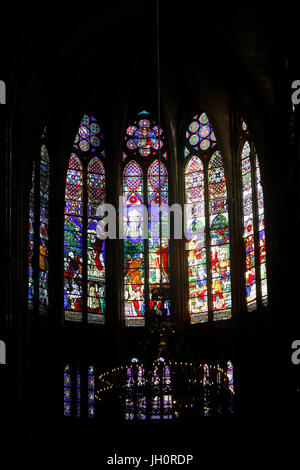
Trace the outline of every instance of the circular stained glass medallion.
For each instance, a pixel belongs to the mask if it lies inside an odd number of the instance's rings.
[[[193,121],[189,126],[189,131],[193,133],[197,132],[199,128],[199,123],[197,121]]]
[[[82,151],[84,151],[84,152],[89,150],[89,145],[88,141],[84,140],[82,140],[79,142],[79,146]]]
[[[127,134],[131,136],[134,135],[134,134],[137,129],[137,127],[133,126],[129,126],[127,129]]]
[[[208,122],[208,118],[206,114],[207,113],[202,113],[199,119],[199,120],[201,124],[206,124]]]
[[[85,126],[80,126],[79,131],[79,133],[81,137],[86,138],[89,136],[89,129]]]
[[[98,147],[100,144],[100,139],[96,136],[95,135],[90,137],[90,142],[94,147]]]
[[[139,120],[139,125],[141,128],[144,127],[150,127],[150,121],[145,119],[144,119],[140,121]]]
[[[163,132],[160,126],[154,125],[156,126],[151,127],[151,122],[147,119],[143,119],[138,122],[138,127],[134,125],[127,128],[126,132],[131,138],[126,144],[127,148],[131,150],[136,152],[138,148],[139,155],[143,157],[147,157],[151,155],[152,149],[155,154],[157,150],[163,146],[163,137],[159,139],[159,137]]]
[[[100,127],[98,123],[93,122],[90,126],[90,129],[93,134],[96,134],[100,132]]]
[[[207,150],[210,146],[210,143],[208,139],[204,139],[200,144],[200,148],[203,150]]]
[[[199,141],[199,136],[197,134],[193,134],[195,135],[192,135],[189,139],[190,144],[192,145],[196,145]]]
[[[210,133],[210,127],[208,125],[205,125],[201,126],[199,133],[202,138],[207,137]]]
[[[127,147],[132,150],[133,149],[137,148],[136,147],[136,146],[135,142],[131,139],[127,142]]]

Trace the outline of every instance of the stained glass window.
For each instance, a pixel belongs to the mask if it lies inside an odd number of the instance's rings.
[[[104,323],[105,299],[105,240],[101,239],[97,234],[97,226],[99,230],[99,225],[101,214],[97,209],[101,204],[105,202],[105,172],[104,167],[99,158],[95,157],[89,162],[87,179],[88,187],[88,227],[87,231],[88,237],[88,272],[87,276],[88,282],[88,322],[94,322]]]
[[[166,160],[168,156],[164,148],[164,139],[162,127],[150,119],[139,119],[128,127],[125,136],[123,158],[127,160],[123,170],[123,191],[124,209],[123,214],[124,222],[123,226],[124,244],[124,292],[123,313],[126,326],[145,326],[145,312],[161,312],[164,307],[169,313],[170,309],[168,300],[164,305],[152,295],[156,288],[163,285],[167,286],[169,282],[169,262],[168,253],[169,249],[168,232],[168,174],[166,165],[161,160]]]
[[[127,375],[126,385],[125,408],[125,420],[145,420],[146,418],[147,405],[146,401],[145,388],[146,381],[144,368],[142,364],[141,365],[136,357],[131,360],[131,366],[127,367],[126,373]]]
[[[189,308],[191,323],[202,322],[208,320],[207,274],[206,255],[206,233],[204,185],[204,177],[203,164],[200,158],[194,155],[189,161],[185,170],[186,206],[186,214],[187,240],[186,248],[187,250],[188,276]]]
[[[82,278],[83,256],[83,246],[82,242],[83,234],[82,224],[83,206],[83,168],[80,160],[73,152],[70,158],[67,172],[65,196],[65,210],[64,233],[64,298],[65,320],[82,320],[82,291],[83,285]]]
[[[68,363],[64,367],[64,416],[75,416],[80,419],[81,413],[81,367]],[[92,365],[87,368],[87,413],[89,418],[95,417],[95,369]]]
[[[129,326],[143,326],[145,323],[145,298],[144,294],[145,282],[144,253],[144,245],[145,241],[143,237],[144,229],[144,221],[142,207],[144,199],[143,182],[143,173],[141,168],[136,161],[131,161],[125,168],[123,174],[124,219],[124,308],[125,324]]]
[[[126,129],[125,140],[126,151],[135,156],[148,157],[157,155],[159,150],[163,149],[164,141],[164,137],[162,128],[153,121],[144,118],[136,121]],[[166,152],[164,152],[162,157],[167,158]],[[124,152],[123,159],[124,159],[128,156]]]
[[[231,286],[230,263],[229,234],[229,219],[227,203],[227,194],[225,174],[222,157],[219,151],[216,151],[210,160],[208,168],[209,202],[210,224],[210,238],[211,256],[212,300],[213,320],[226,319],[231,318]]]
[[[95,118],[88,115],[84,115],[78,130],[70,158],[66,177],[65,204],[64,253],[64,307],[66,320],[81,321],[87,318],[87,323],[103,324],[105,320],[105,241],[103,235],[104,228],[101,224],[104,214],[100,207],[105,201],[105,171],[102,159],[106,156],[103,147],[103,136],[99,125]]]
[[[215,320],[227,319],[231,317],[231,286],[230,263],[229,234],[229,221],[226,180],[223,158],[217,144],[216,136],[206,113],[202,112],[194,117],[186,132],[186,143],[184,149],[184,156],[186,160],[185,171],[185,219],[188,283],[188,310],[192,324],[205,322],[210,319]]]
[[[40,171],[40,237],[39,260],[39,304],[40,312],[44,313],[47,311],[49,303],[48,296],[48,279],[49,275],[48,260],[48,244],[49,240],[48,236],[49,218],[49,155],[46,146],[43,144],[41,148]]]
[[[258,301],[266,306],[268,300],[267,285],[266,252],[265,227],[264,220],[264,199],[261,181],[259,162],[255,147],[249,135],[248,127],[245,122],[241,120],[242,147],[241,148],[241,172],[242,194],[243,224],[243,236],[245,252],[245,275],[246,301],[248,312],[257,308]]]
[[[234,387],[233,370],[233,365],[231,361],[228,361],[227,364],[227,369],[228,385],[231,391],[234,392]]]
[[[34,231],[35,209],[35,165],[33,162],[33,167],[31,183],[31,188],[29,196],[29,246],[28,261],[29,265],[28,282],[28,307],[31,311],[33,309],[34,293],[34,283],[33,266],[34,244]]]
[[[205,151],[212,148],[216,146],[216,139],[215,134],[207,116],[205,112],[194,116],[192,122],[190,123],[186,132],[186,138],[191,148],[197,151],[201,150]],[[187,153],[188,151],[187,147],[186,149]]]
[[[80,417],[81,411],[81,382],[80,367],[78,366],[76,370],[76,416],[79,417]]]
[[[149,303],[149,311],[159,312],[163,307],[160,300],[153,300],[153,292],[161,285],[165,286],[169,285],[169,223],[168,200],[168,174],[165,165],[156,160],[149,166],[147,181],[148,185],[148,193],[149,239],[148,243],[149,255],[148,259],[149,265],[149,286],[150,290]],[[169,308],[165,304],[164,308]]]
[[[95,375],[94,366],[89,366],[88,369],[88,417],[91,418],[95,417]]]
[[[241,173],[242,179],[242,190],[243,212],[243,235],[246,259],[246,270],[245,274],[246,290],[246,298],[247,306],[249,311],[255,309],[257,305],[256,288],[255,256],[254,237],[254,225],[252,185],[250,150],[250,146],[248,140],[244,144],[242,151]]]
[[[230,360],[228,361],[227,362],[227,373],[228,383],[228,387],[231,393],[230,395],[230,399],[228,405],[228,410],[232,415],[234,412],[234,393],[235,395],[234,388],[234,381],[233,368],[233,364]]]
[[[49,217],[49,193],[50,171],[50,164],[49,157],[46,145],[47,128],[45,127],[41,137],[41,146],[40,155],[38,161],[33,163],[33,167],[30,192],[29,197],[29,251],[28,294],[28,308],[33,311],[35,301],[34,297],[36,290],[39,294],[38,301],[38,309],[41,314],[47,314],[49,302],[48,293],[48,280],[49,276],[48,255],[48,239]],[[38,264],[35,265],[34,259],[34,255],[38,256]],[[35,279],[37,279],[38,284],[35,284]]]
[[[103,149],[101,148],[101,144],[103,139],[103,135],[99,125],[95,118],[86,114],[83,117],[75,139],[74,145],[74,149],[79,150],[83,152],[90,152],[94,153],[97,151],[103,155]]]
[[[152,392],[151,415],[151,420],[160,420],[158,419],[168,420],[173,418],[173,401],[172,392],[171,373],[170,366],[166,364],[164,358],[160,357],[157,362],[154,366],[152,374]]]
[[[66,364],[64,370],[64,416],[71,416],[71,387],[72,383],[71,378],[71,369],[69,364]]]
[[[266,259],[266,249],[265,230],[264,207],[264,200],[263,191],[261,183],[260,169],[257,155],[255,153],[255,169],[256,191],[257,202],[258,218],[257,224],[259,239],[259,248],[260,278],[261,288],[260,286],[261,301],[263,305],[266,305],[268,301],[267,278]]]
[[[126,387],[125,408],[125,420],[134,420],[135,418],[135,406],[133,390],[134,382],[133,373],[133,369],[132,367],[128,367],[126,371],[127,375]]]
[[[125,420],[146,420],[148,416],[152,420],[168,420],[173,418],[173,401],[171,375],[170,366],[165,363],[165,359],[161,357],[153,364],[153,368],[149,376],[150,380],[146,380],[144,367],[137,358],[133,358],[130,365],[126,370],[126,377],[125,414]]]

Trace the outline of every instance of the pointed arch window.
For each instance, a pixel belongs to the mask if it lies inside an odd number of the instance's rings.
[[[33,310],[36,301],[39,313],[43,315],[47,314],[49,305],[48,288],[49,273],[48,258],[48,251],[49,205],[50,162],[47,147],[47,128],[45,127],[41,136],[40,156],[38,161],[33,163],[33,167],[31,181],[31,186],[29,198],[29,234],[28,273],[28,306],[29,310]],[[38,292],[38,299],[35,298],[35,292]]]
[[[126,383],[125,406],[125,420],[145,420],[147,415],[146,391],[146,387],[145,370],[143,364],[139,364],[139,360],[136,358],[132,358],[131,362],[131,366],[126,369],[127,378]]]
[[[169,256],[169,241],[165,234],[164,223],[167,216],[168,190],[168,172],[166,164],[167,154],[164,148],[164,137],[162,128],[154,121],[150,119],[138,119],[131,125],[127,127],[124,142],[122,179],[123,183],[123,228],[124,244],[123,248],[124,278],[123,318],[126,326],[145,326],[145,316],[149,311],[161,313],[164,308],[169,313],[169,303],[167,300],[162,306],[162,301],[155,299],[156,288],[169,285]]]
[[[80,418],[82,413],[81,407],[83,406],[81,392],[82,387],[81,378],[81,370],[80,366],[76,366],[70,362],[64,364],[63,384],[64,390],[64,417],[75,417]],[[89,365],[87,369],[87,414],[88,418],[95,418],[95,365]]]
[[[66,178],[64,221],[64,300],[65,320],[80,321],[87,321],[88,323],[101,324],[105,323],[105,242],[101,237],[102,228],[101,223],[102,214],[100,208],[105,199],[105,169],[103,160],[105,156],[103,145],[103,135],[96,119],[92,116],[85,114],[82,119],[74,142],[73,149],[69,160]]]
[[[164,358],[160,357],[157,361],[157,365],[154,365],[152,376],[152,390],[151,411],[151,415],[150,417],[152,420],[163,419],[165,420],[173,418],[173,401],[171,379],[171,373],[170,366],[166,364]]]
[[[188,310],[192,324],[206,322],[212,320],[230,319],[231,315],[231,277],[230,260],[228,198],[224,164],[223,157],[219,149],[214,131],[206,113],[202,111],[193,117],[185,133],[185,146],[184,151],[185,163],[184,174],[185,196],[185,220],[188,284]]]
[[[251,311],[257,308],[259,301],[262,305],[266,305],[268,301],[267,279],[266,258],[266,251],[264,207],[264,201],[263,190],[261,182],[260,168],[255,146],[249,134],[247,125],[241,118],[240,127],[241,139],[240,166],[242,197],[243,237],[245,252],[245,277],[246,299],[247,310]]]

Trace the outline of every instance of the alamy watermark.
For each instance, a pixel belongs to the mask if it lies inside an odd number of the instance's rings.
[[[0,340],[0,364],[6,364],[6,345],[4,341],[2,340]]]
[[[292,83],[291,87],[294,91],[295,90],[292,94],[291,98],[292,102],[294,105],[298,105],[300,102],[300,80],[294,80]]]
[[[175,239],[183,239],[183,234],[186,240],[196,239],[203,240],[205,232],[205,223],[203,202],[199,202],[194,204],[184,204],[183,209],[180,204],[176,203],[170,206],[167,204],[153,204],[149,208],[143,204],[127,204],[124,197],[120,195],[119,200],[118,217],[116,208],[112,204],[104,203],[98,206],[96,213],[98,221],[96,230],[97,236],[101,239],[124,239],[128,238],[137,240],[140,239],[168,239],[172,236]],[[117,235],[117,216],[119,219],[119,229]],[[173,216],[172,230],[171,232],[171,220]]]
[[[2,80],[0,80],[0,104],[6,104],[6,86],[4,81]]]
[[[291,346],[292,349],[294,350],[291,357],[291,360],[294,365],[299,365],[300,363],[300,340],[294,340]]]

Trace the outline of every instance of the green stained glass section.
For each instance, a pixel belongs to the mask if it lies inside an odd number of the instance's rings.
[[[99,235],[103,234],[105,228],[103,222],[103,209],[101,212],[101,206],[105,201],[105,170],[103,165],[98,157],[93,157],[88,164],[87,178],[88,207],[87,246],[87,275],[88,285],[87,300],[88,322],[104,324],[105,320],[105,269],[105,240]]]
[[[202,160],[197,156],[192,156],[187,163],[185,170],[185,229],[187,241],[186,246],[187,252],[188,274],[188,308],[192,324],[204,322],[208,320],[207,274],[206,253],[205,216],[204,170]]]
[[[211,291],[213,316],[213,320],[227,319],[231,317],[231,282],[230,259],[229,236],[229,221],[226,180],[222,157],[220,152],[216,151],[211,158],[208,167],[208,182],[209,204],[210,236],[211,258],[211,280],[212,278]]]
[[[83,194],[83,170],[81,160],[72,152],[69,162],[66,179],[65,202],[64,241],[64,298],[65,320],[82,321],[83,317],[83,307],[82,303],[83,289],[82,279],[83,273],[83,248],[82,244],[83,230],[82,210]]]

